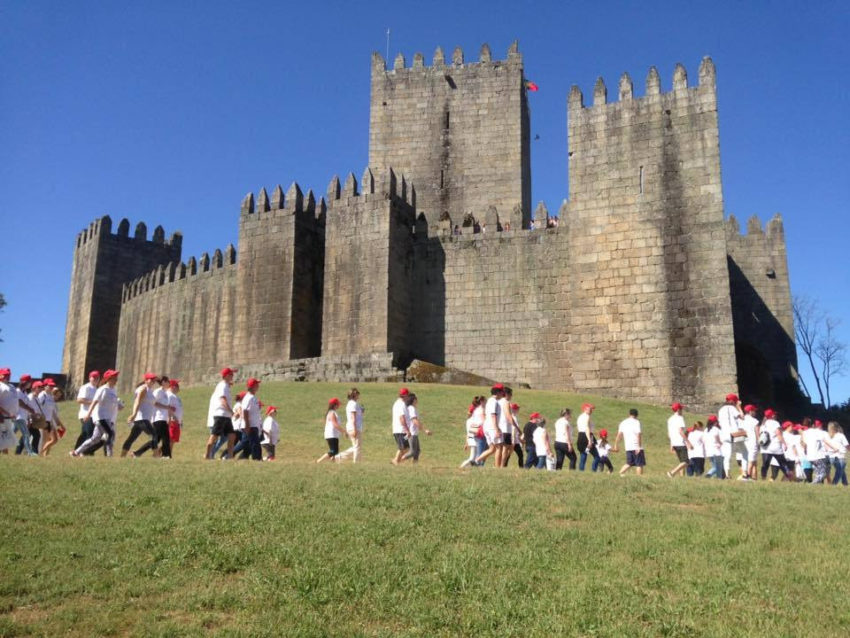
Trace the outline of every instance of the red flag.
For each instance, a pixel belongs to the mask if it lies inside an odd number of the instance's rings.
[[[535,92],[539,90],[539,89],[538,85],[531,81],[527,80],[525,82],[525,87],[530,91]]]

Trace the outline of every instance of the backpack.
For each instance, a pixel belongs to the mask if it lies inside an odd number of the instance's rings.
[[[760,446],[765,449],[770,443],[771,439],[770,435],[768,431],[763,428],[760,433],[759,440]]]

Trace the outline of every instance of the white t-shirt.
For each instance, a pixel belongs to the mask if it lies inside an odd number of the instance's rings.
[[[19,388],[17,388],[17,393],[19,401],[22,401],[30,407],[33,411],[37,412],[38,409],[28,394],[27,394]],[[31,413],[27,411],[18,403],[17,419],[27,422]]]
[[[729,404],[725,404],[718,410],[718,420],[721,432],[721,441],[726,442],[731,442],[732,438],[731,433],[740,429],[740,419],[742,418],[736,406]]]
[[[244,430],[244,421],[242,417],[242,411],[241,400],[237,399],[237,403],[233,407],[231,421],[235,431],[240,431]]]
[[[230,386],[225,380],[221,380],[216,386],[210,400],[208,424],[211,428],[214,417],[232,417],[232,412],[221,405],[221,398],[224,397],[226,399],[227,405],[233,407],[231,396],[231,390]]]
[[[392,407],[392,434],[405,434],[408,432],[407,409],[404,399],[403,400],[401,397],[397,398]]]
[[[474,442],[476,437],[478,428],[480,424],[475,418],[474,416],[470,416],[466,422],[466,434],[467,442]]]
[[[252,428],[252,427],[259,428],[261,423],[260,418],[260,410],[259,401],[254,393],[247,392],[243,398],[241,403],[242,411],[242,417],[245,429]]]
[[[80,420],[84,420],[89,409],[92,400],[97,390],[96,386],[90,382],[88,382],[79,388],[77,396],[77,400],[84,400],[88,402],[84,403],[81,403],[78,412],[78,417]]]
[[[716,427],[707,428],[703,433],[703,442],[705,454],[706,457],[722,456],[722,436],[720,428]]]
[[[635,452],[641,449],[640,439],[641,429],[641,425],[638,419],[630,416],[619,424],[618,432],[622,434],[624,443],[625,450]]]
[[[830,452],[830,455],[838,459],[845,459],[848,444],[848,440],[842,432],[836,432],[834,436],[828,438],[829,443],[833,448],[837,448],[837,452]]]
[[[115,424],[119,408],[119,399],[116,390],[107,384],[104,384],[96,390],[93,400],[97,402],[92,413],[92,418],[95,423],[102,420],[106,421],[111,424]]]
[[[485,413],[484,406],[479,405],[475,408],[471,417],[475,420],[476,426],[480,426],[484,425],[485,421]]]
[[[280,437],[280,430],[279,425],[274,418],[269,415],[264,419],[262,427],[263,437],[262,443],[266,444],[277,445]]]
[[[53,391],[42,390],[38,396],[37,400],[44,415],[46,420],[51,423],[57,423],[58,411],[52,392]]]
[[[418,412],[415,405],[411,404],[412,405],[407,406],[407,415],[408,419],[407,421],[410,431],[410,435],[418,435],[419,431],[419,427],[415,424],[418,422]]]
[[[139,400],[138,409],[134,417],[135,422],[144,420],[152,422],[155,410],[153,391],[144,384],[142,384],[135,389],[134,394],[134,403]]]
[[[570,443],[571,435],[571,428],[569,420],[565,417],[560,417],[555,423],[555,441],[559,443]]]
[[[16,388],[10,384],[4,382],[0,382],[0,408],[3,412],[1,413],[4,419],[17,419],[19,405],[18,400],[18,394]]]
[[[182,424],[183,418],[183,407],[181,398],[175,393],[169,390],[166,393],[169,406],[175,409],[171,414],[170,419]]]
[[[356,401],[352,399],[348,401],[346,408],[346,415],[347,419],[346,424],[346,429],[349,433],[354,431],[361,432],[363,428],[363,413],[362,406]],[[354,422],[352,422],[352,414],[354,414]]]
[[[547,456],[548,452],[546,444],[547,436],[546,428],[539,424],[533,433],[533,440],[535,447],[535,453],[538,457],[543,456]]]
[[[338,413],[334,410],[329,410],[326,415],[326,418],[324,430],[324,439],[336,439],[340,438],[341,434],[340,430],[337,428],[338,420]],[[334,418],[334,417],[336,417],[336,422]]]
[[[501,420],[501,407],[499,401],[492,395],[487,401],[485,407],[485,414],[484,429],[493,432],[499,429],[499,424]]]
[[[511,415],[510,402],[503,396],[498,402],[499,406],[498,423],[499,430],[504,434],[508,434],[511,433],[513,420]]]
[[[169,403],[167,394],[167,390],[161,387],[153,390],[153,396],[155,405],[154,408],[154,414],[153,421],[169,421],[169,409],[160,407],[157,404],[168,406]]]
[[[688,441],[691,445],[691,447],[688,451],[688,459],[699,458],[705,458],[705,449],[703,437],[705,433],[701,430],[696,430],[696,429],[687,434]]]
[[[593,423],[591,417],[588,413],[582,412],[577,419],[577,433],[584,433],[589,439],[593,431]]]
[[[747,445],[752,447],[757,444],[757,439],[756,432],[759,422],[756,418],[749,414],[744,417],[742,424],[742,428],[746,433]]]
[[[779,422],[774,419],[766,419],[761,429],[769,434],[770,440],[768,445],[763,451],[768,454],[783,454],[784,450],[779,436],[781,429]]]
[[[806,449],[806,453],[807,459],[811,462],[817,461],[826,458],[826,449],[822,442],[827,438],[827,433],[820,428],[811,427],[802,433],[802,439]]]
[[[799,444],[801,439],[801,435],[792,432],[788,432],[782,435],[786,445],[785,454],[786,459],[795,462],[798,460],[799,450]]]
[[[669,417],[667,422],[668,432],[668,439],[669,437],[671,447],[681,447],[685,446],[684,438],[682,435],[686,428],[684,417],[678,413],[674,413]]]
[[[596,448],[600,458],[607,458],[609,455],[612,448],[611,444],[605,443],[598,443]]]

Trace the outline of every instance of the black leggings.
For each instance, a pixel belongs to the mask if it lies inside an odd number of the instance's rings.
[[[700,476],[704,474],[705,468],[705,457],[694,457],[689,460],[692,471],[693,476]]]
[[[577,456],[574,450],[570,449],[567,443],[561,442],[555,442],[554,446],[556,453],[556,470],[562,470],[565,457],[569,459],[569,470],[575,470],[576,468]]]
[[[604,457],[599,457],[599,465],[606,467],[609,473],[613,473],[614,468],[609,458],[606,456]],[[601,466],[598,471],[603,471]]]
[[[523,451],[522,446],[518,443],[514,443],[513,449],[516,455],[519,468],[523,468],[524,463],[523,462]]]
[[[789,473],[787,461],[784,454],[770,454],[762,452],[762,459],[761,476],[763,480],[766,479],[768,467],[771,467],[771,475],[772,479],[776,479],[779,471],[781,469],[783,473],[787,477]],[[780,466],[771,466],[771,459],[774,457]]]
[[[154,433],[151,423],[146,420],[138,420],[133,422],[131,431],[127,438],[122,445],[122,449],[125,451],[129,451],[132,445],[139,436],[143,433],[153,437]],[[144,446],[140,448],[139,453],[143,453],[144,451],[153,447],[153,441],[151,440]]]

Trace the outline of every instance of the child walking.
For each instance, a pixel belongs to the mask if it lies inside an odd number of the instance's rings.
[[[593,467],[600,472],[604,472],[606,467],[609,474],[613,474],[613,466],[609,456],[612,447],[609,442],[607,429],[601,429],[599,433],[600,437],[597,442],[598,462],[595,459]]]

